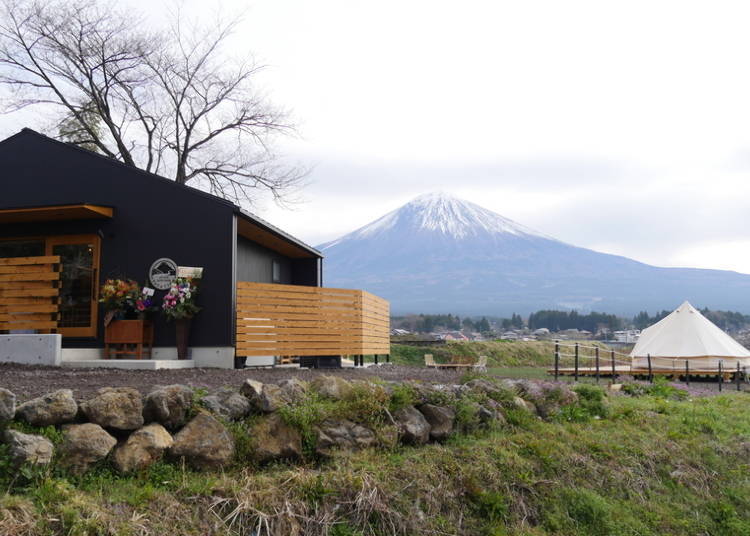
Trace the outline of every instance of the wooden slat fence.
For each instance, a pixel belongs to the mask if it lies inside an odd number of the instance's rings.
[[[47,332],[55,332],[58,325],[59,268],[60,256],[34,257],[0,258],[0,332],[19,330],[37,330]]]
[[[266,356],[378,355],[390,353],[390,309],[389,302],[366,291],[303,286],[239,282],[237,292],[236,337],[236,356]]]

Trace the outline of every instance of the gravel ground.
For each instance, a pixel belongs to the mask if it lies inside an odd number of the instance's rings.
[[[318,370],[291,368],[230,370],[222,369],[142,370],[133,371],[101,368],[74,369],[6,364],[0,364],[0,387],[8,389],[16,394],[20,402],[63,388],[73,389],[76,399],[85,399],[102,387],[135,387],[146,395],[155,385],[184,384],[194,388],[203,388],[210,391],[223,386],[239,386],[247,377],[266,383],[274,383],[284,379],[294,377],[308,381],[320,374],[335,374],[348,379],[361,379],[376,377],[385,380],[418,380],[439,383],[458,383],[466,371],[450,371],[430,369],[422,367],[385,364],[363,368],[353,368]],[[689,389],[683,382],[674,382],[673,386],[690,391],[690,397],[710,396],[719,394],[717,382],[691,382]],[[724,384],[724,393],[736,392],[735,384]],[[750,388],[747,384],[742,384],[743,392]],[[608,380],[602,379],[602,385],[606,387]]]
[[[417,367],[386,364],[364,368],[353,368],[318,370],[291,368],[229,370],[221,369],[143,370],[126,370],[97,368],[79,369],[0,364],[0,387],[11,390],[22,401],[37,397],[55,390],[64,388],[73,389],[75,398],[84,399],[102,387],[135,387],[146,395],[154,385],[184,384],[194,388],[203,388],[211,390],[224,386],[239,386],[247,377],[266,383],[274,383],[284,379],[294,377],[304,380],[310,380],[320,374],[335,374],[348,379],[362,379],[370,377],[378,377],[384,380],[403,380],[410,379],[442,383],[457,383],[465,372],[445,371]]]

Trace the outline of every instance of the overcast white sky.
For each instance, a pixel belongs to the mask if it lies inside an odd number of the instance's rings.
[[[746,2],[702,1],[463,1],[256,0],[220,3],[227,14],[243,10],[246,17],[235,39],[236,52],[252,51],[259,61],[270,65],[261,82],[276,103],[292,109],[300,128],[300,139],[283,142],[284,152],[314,166],[304,200],[291,211],[266,205],[257,213],[313,245],[334,238],[366,223],[419,194],[438,189],[455,193],[523,224],[573,244],[627,256],[656,265],[719,268],[750,273],[750,179],[750,5]],[[134,0],[129,3],[158,20],[163,7],[157,0]],[[220,2],[185,1],[196,12],[213,13]],[[30,118],[4,118],[0,133],[9,134]]]

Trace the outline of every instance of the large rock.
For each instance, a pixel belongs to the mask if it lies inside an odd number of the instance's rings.
[[[60,463],[75,473],[80,474],[86,471],[90,465],[105,458],[116,444],[116,439],[106,432],[101,426],[91,423],[69,425],[63,426],[63,441],[60,447]]]
[[[251,404],[247,398],[232,388],[226,387],[221,389],[212,395],[207,396],[202,399],[202,405],[215,414],[227,420],[238,420],[243,418],[250,414],[251,410]]]
[[[172,456],[184,458],[191,465],[199,469],[220,467],[226,465],[232,460],[235,450],[234,438],[222,423],[212,416],[204,413],[200,413],[184,426],[174,437],[174,442],[169,452]]]
[[[13,420],[16,412],[16,396],[10,391],[0,387],[0,425]]]
[[[52,459],[54,451],[53,444],[47,439],[41,436],[22,433],[16,430],[9,429],[4,432],[4,441],[9,447],[10,457],[15,465],[21,465],[25,463],[40,465],[46,465],[50,463]]]
[[[74,399],[72,390],[68,389],[62,389],[28,401],[20,405],[16,410],[16,417],[29,423],[35,426],[43,426],[56,425],[66,423],[73,421],[76,416],[78,411],[78,407]]]
[[[115,448],[113,455],[113,462],[118,471],[125,473],[141,470],[149,466],[162,457],[165,451],[173,445],[173,438],[163,426],[157,423],[152,423],[132,433],[124,443]]]
[[[248,399],[253,409],[262,413],[271,413],[276,411],[280,408],[296,400],[296,396],[303,396],[304,392],[300,386],[295,383],[285,384],[283,387],[275,384],[265,384],[250,379],[246,379],[239,391]]]
[[[430,425],[422,413],[413,406],[407,406],[395,412],[393,416],[398,426],[402,440],[406,443],[418,445],[426,443],[429,439],[430,435]]]
[[[566,405],[574,403],[578,398],[577,394],[564,385],[558,383],[542,382],[537,382],[529,380],[520,380],[516,384],[522,398],[534,405],[539,416],[546,418],[550,417],[559,412],[560,408]]]
[[[316,453],[322,456],[330,456],[334,450],[338,449],[357,450],[373,446],[376,442],[377,438],[372,430],[350,421],[346,420],[326,420],[317,428],[318,436],[316,444]]]
[[[257,462],[264,463],[276,460],[287,459],[300,459],[303,453],[302,444],[302,437],[299,431],[285,423],[279,415],[275,414],[269,416],[258,423],[253,427],[252,434],[255,444],[254,457]]]
[[[138,390],[128,387],[118,388],[100,388],[95,396],[79,405],[87,420],[103,427],[119,430],[135,430],[144,425],[142,399]]]
[[[166,386],[156,386],[146,397],[143,412],[143,416],[146,423],[157,422],[172,430],[176,430],[187,422],[193,402],[193,390],[186,386],[177,384]]]
[[[283,380],[279,383],[280,392],[282,399],[289,404],[296,404],[302,402],[308,389],[307,383],[295,378]]]
[[[353,390],[352,384],[343,378],[337,376],[321,375],[313,379],[310,386],[323,396],[336,400],[342,400],[350,396]]]
[[[518,396],[514,396],[512,403],[512,407],[516,409],[522,410],[531,413],[536,413],[536,408],[533,403],[529,402]]]
[[[434,440],[442,440],[447,438],[453,432],[455,421],[455,411],[451,408],[429,404],[425,404],[419,407],[419,411],[423,414],[430,427],[430,437]]]

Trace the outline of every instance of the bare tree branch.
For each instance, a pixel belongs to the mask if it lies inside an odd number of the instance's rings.
[[[287,114],[271,105],[253,85],[261,68],[250,62],[234,62],[222,50],[240,21],[232,20],[207,27],[188,22],[179,10],[174,13],[172,26],[166,30],[149,33],[142,19],[120,10],[114,4],[87,0],[0,0],[0,84],[12,88],[12,97],[5,110],[12,111],[28,107],[57,107],[60,111],[59,131],[61,138],[149,171],[166,175],[183,184],[191,183],[236,202],[251,201],[261,192],[269,192],[277,201],[304,183],[305,170],[284,164],[273,152],[275,138],[295,132]]]

